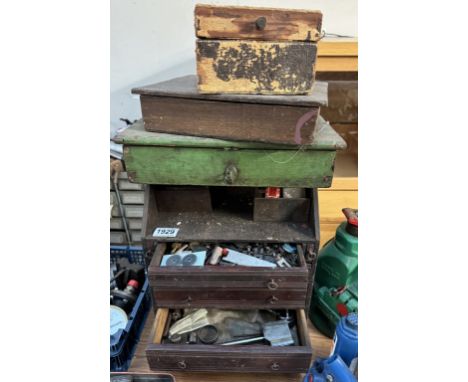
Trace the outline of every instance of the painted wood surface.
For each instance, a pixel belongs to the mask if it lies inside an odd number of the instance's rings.
[[[238,40],[197,40],[196,45],[198,84],[198,88],[201,93],[272,94],[306,94],[311,92],[314,79],[314,67],[316,60],[317,49],[315,44],[304,42],[273,42]]]
[[[302,150],[342,150],[347,147],[346,143],[336,131],[332,127],[329,123],[319,116],[316,125],[311,142],[300,146],[296,145],[283,145],[267,143],[234,141],[211,138],[152,132],[146,131],[142,120],[137,121],[131,126],[113,138],[113,141],[128,146],[153,146],[176,147],[205,148],[234,149],[241,149],[262,150],[266,149],[275,150],[292,150],[296,151],[299,147]]]
[[[124,157],[130,179],[138,183],[153,184],[195,185],[243,186],[266,187],[270,186],[281,187],[330,187],[332,179],[335,151],[298,150],[294,152],[289,150],[231,150],[207,148],[187,148],[136,146],[125,146],[124,151]]]
[[[244,39],[267,40],[316,41],[320,36],[322,21],[322,13],[319,11],[291,9],[227,6],[195,5],[195,25],[197,37],[216,39]]]

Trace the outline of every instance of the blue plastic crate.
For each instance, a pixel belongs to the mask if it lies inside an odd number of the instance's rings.
[[[151,294],[148,279],[146,279],[135,304],[129,316],[129,320],[125,329],[110,337],[110,371],[127,371],[129,366],[144,326],[145,321],[151,306]],[[144,253],[142,247],[116,246],[110,246],[110,260],[111,264],[115,264],[119,257],[125,257],[132,263],[137,263],[145,266]]]

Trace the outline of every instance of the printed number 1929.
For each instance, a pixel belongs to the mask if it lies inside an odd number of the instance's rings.
[[[158,227],[154,230],[153,235],[155,237],[176,237],[179,230],[179,228],[166,228]]]

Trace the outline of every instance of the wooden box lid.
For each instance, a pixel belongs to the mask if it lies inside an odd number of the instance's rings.
[[[113,138],[114,142],[126,145],[145,146],[195,147],[212,148],[260,149],[297,150],[299,146],[291,145],[287,145],[271,144],[255,142],[230,141],[219,139],[181,135],[145,131],[143,121],[139,120],[131,126]],[[307,150],[342,150],[346,148],[346,142],[320,115],[317,120],[317,124],[313,134],[313,138],[311,144],[302,145],[300,149]]]
[[[206,100],[248,103],[282,105],[318,107],[321,106],[327,106],[328,102],[328,83],[315,80],[311,93],[304,95],[258,95],[236,94],[204,94],[199,92],[197,86],[197,75],[187,75],[162,82],[132,89],[132,93],[147,96],[172,97],[180,98]]]
[[[321,35],[322,15],[321,11],[310,10],[249,7],[204,5],[200,4],[195,6],[195,27],[197,37],[215,39],[244,39],[290,41],[318,41]]]

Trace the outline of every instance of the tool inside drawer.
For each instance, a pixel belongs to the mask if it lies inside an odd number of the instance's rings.
[[[158,243],[148,270],[148,277],[153,293],[155,307],[175,307],[179,308],[202,307],[248,309],[255,308],[304,308],[307,301],[306,297],[309,287],[310,275],[304,254],[304,245],[298,243],[290,244],[262,243]]]
[[[309,243],[317,241],[318,227],[317,194],[316,189],[299,189],[295,195],[280,189],[278,197],[267,197],[266,188],[246,187],[217,187],[185,186],[179,187],[155,185],[148,185],[146,189],[145,212],[143,232],[147,241],[171,241],[188,242],[193,241],[208,242],[225,241],[248,242],[265,241],[281,243],[296,242]]]
[[[231,372],[251,371],[264,372],[301,372],[306,370],[309,365],[312,352],[307,332],[306,318],[303,310],[261,310],[257,309],[243,310],[203,309],[158,309],[150,342],[146,351],[150,368],[154,370],[226,371]]]
[[[303,253],[303,249],[300,244],[290,243],[279,244],[277,243],[249,243],[239,242],[210,244],[195,242],[182,243],[176,242],[174,243],[169,243],[162,249],[156,252],[155,263],[161,267],[236,267],[284,268],[305,267],[305,261]]]

